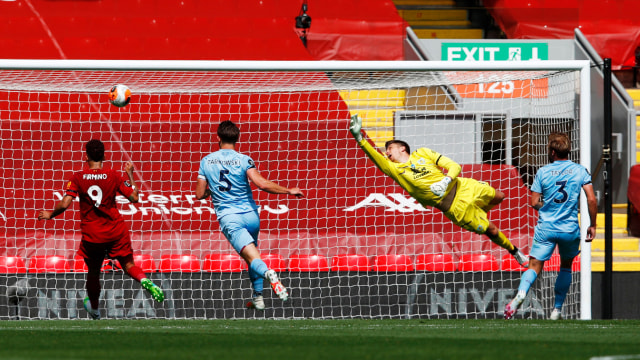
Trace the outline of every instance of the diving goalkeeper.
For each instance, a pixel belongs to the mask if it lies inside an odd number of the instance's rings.
[[[506,236],[492,223],[487,219],[487,212],[504,199],[505,194],[495,189],[488,184],[474,179],[458,177],[462,167],[452,160],[428,148],[420,148],[411,154],[409,144],[400,140],[390,140],[385,144],[386,152],[386,158],[381,154],[364,139],[361,133],[362,121],[357,114],[351,117],[350,131],[362,149],[381,171],[390,177],[422,205],[434,207],[443,212],[445,216],[455,224],[474,233],[487,235],[491,241],[507,250],[518,262],[522,267],[528,267],[528,257],[512,244]],[[442,172],[441,168],[447,169],[446,175]]]

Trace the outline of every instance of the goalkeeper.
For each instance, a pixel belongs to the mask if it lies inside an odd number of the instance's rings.
[[[381,154],[364,139],[361,133],[362,122],[358,115],[351,117],[350,131],[362,149],[381,171],[390,177],[422,205],[434,207],[443,212],[445,216],[455,224],[467,230],[480,234],[486,234],[491,241],[507,250],[518,262],[522,267],[528,267],[528,257],[512,244],[506,236],[492,223],[487,219],[487,212],[504,199],[505,195],[488,184],[474,179],[458,177],[461,170],[460,165],[448,158],[428,148],[420,148],[411,154],[409,144],[400,140],[392,140],[385,143],[386,157]],[[447,169],[446,175],[442,172],[441,168]]]

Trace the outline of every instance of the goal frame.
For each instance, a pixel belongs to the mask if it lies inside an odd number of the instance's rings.
[[[186,60],[182,61],[166,60],[91,60],[5,59],[0,61],[0,70],[50,70],[105,71],[284,71],[310,71],[329,72],[352,71],[520,71],[533,71],[558,70],[579,71],[580,82],[579,111],[580,139],[579,160],[580,164],[591,170],[591,126],[590,119],[591,111],[590,60],[572,60],[481,62],[415,61],[317,61],[216,61]],[[591,320],[591,297],[591,243],[584,240],[588,226],[587,221],[581,221],[580,316],[581,320]],[[586,197],[583,192],[580,197],[580,215],[582,219],[589,219]]]

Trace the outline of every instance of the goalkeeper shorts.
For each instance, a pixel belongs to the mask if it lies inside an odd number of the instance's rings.
[[[496,194],[496,190],[487,183],[470,178],[458,178],[459,182],[456,195],[450,208],[444,215],[455,224],[465,229],[478,234],[484,234],[489,226],[489,221],[486,213],[483,209],[493,200]]]

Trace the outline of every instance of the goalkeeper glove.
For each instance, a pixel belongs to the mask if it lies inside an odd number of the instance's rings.
[[[350,126],[349,130],[355,139],[359,142],[363,139],[361,132],[362,125],[362,121],[358,115],[356,114],[351,117]]]
[[[448,187],[452,180],[450,177],[446,176],[441,180],[435,183],[431,184],[430,188],[432,192],[432,193],[438,197],[442,197],[445,193]]]

